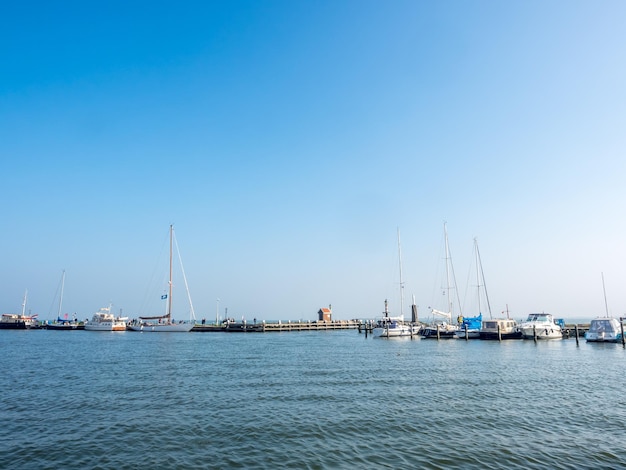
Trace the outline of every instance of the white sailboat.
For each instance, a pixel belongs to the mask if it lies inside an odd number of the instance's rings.
[[[128,329],[133,331],[148,332],[189,332],[193,328],[195,321],[195,317],[190,297],[188,296],[190,307],[190,317],[189,321],[174,321],[172,318],[172,291],[173,284],[172,280],[173,274],[173,247],[174,233],[173,226],[170,224],[169,257],[169,276],[167,300],[167,309],[165,314],[161,316],[140,316],[138,320],[132,322],[128,325]],[[181,270],[187,287],[186,277],[185,277],[181,262]]]
[[[427,338],[448,339],[455,338],[455,335],[459,329],[458,324],[453,322],[453,317],[454,305],[453,300],[450,295],[450,291],[454,288],[457,298],[457,302],[460,311],[460,303],[458,300],[458,292],[456,286],[456,278],[454,274],[448,240],[447,225],[448,224],[444,223],[444,229],[446,269],[446,291],[447,301],[446,312],[432,308],[431,312],[433,315],[433,322],[429,325],[423,328],[420,333],[423,338]],[[439,319],[435,320],[435,315],[439,318],[443,318],[443,320]],[[454,284],[451,287],[451,277]]]
[[[418,325],[405,323],[403,310],[404,302],[403,290],[404,286],[402,275],[402,260],[400,238],[399,228],[397,232],[398,240],[399,272],[400,272],[400,314],[394,317],[390,317],[388,309],[388,301],[385,299],[385,307],[382,318],[378,320],[373,330],[374,337],[384,337],[386,338],[407,336],[411,337],[418,334],[420,328]]]

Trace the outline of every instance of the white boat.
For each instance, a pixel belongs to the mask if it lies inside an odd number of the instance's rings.
[[[174,233],[173,226],[170,224],[169,259],[169,272],[168,293],[161,298],[167,301],[167,305],[166,314],[159,316],[140,316],[138,320],[129,323],[127,329],[134,331],[147,332],[189,332],[193,328],[195,321],[195,317],[190,297],[188,296],[190,307],[190,317],[189,321],[174,321],[172,318],[172,294],[173,278],[173,247]],[[181,263],[181,269],[186,288],[187,283]],[[180,262],[180,253],[179,258]]]
[[[126,331],[127,327],[128,319],[127,317],[115,317],[110,311],[112,307],[105,307],[94,313],[92,319],[84,323],[84,329],[88,331]]]
[[[382,337],[386,338],[397,337],[411,337],[419,335],[420,327],[417,325],[405,323],[403,315],[393,317],[389,316],[388,305],[388,301],[385,299],[385,305],[384,316],[376,322],[376,325],[373,329],[373,333],[374,337]]]
[[[32,329],[39,328],[39,323],[37,319],[37,315],[26,315],[25,312],[27,297],[27,291],[26,291],[23,298],[21,314],[14,314],[6,313],[1,315],[0,320],[0,329]]]
[[[480,340],[497,340],[522,339],[522,333],[519,328],[516,321],[512,319],[507,318],[505,319],[492,319],[483,321],[480,333]]]
[[[454,307],[453,299],[451,296],[451,289],[455,291],[457,299],[457,303],[460,312],[460,304],[454,271],[448,241],[447,226],[444,222],[445,259],[446,287],[444,293],[447,297],[446,311],[439,310],[434,308],[430,309],[434,319],[429,325],[425,326],[421,329],[420,334],[423,338],[450,339],[455,338],[460,326],[452,322]]]
[[[602,274],[602,279],[606,316],[604,317],[598,317],[591,321],[589,330],[585,334],[585,338],[587,342],[598,342],[617,343],[623,341],[623,328],[622,323],[615,318],[609,316],[609,312],[603,273]]]
[[[543,313],[531,313],[525,321],[518,326],[524,339],[542,339],[540,340],[563,339],[562,327],[556,323],[553,316],[551,314]]]
[[[585,334],[585,338],[587,342],[598,342],[617,343],[622,341],[622,326],[617,318],[609,317],[599,317],[591,321],[589,330]]]
[[[393,317],[389,316],[388,305],[388,301],[385,299],[385,307],[382,318],[378,320],[372,332],[375,337],[383,337],[387,338],[396,337],[411,337],[419,335],[420,327],[416,324],[416,319],[411,323],[406,323],[404,319],[404,299],[403,292],[404,286],[402,274],[402,259],[400,239],[400,233],[398,228],[397,232],[398,246],[399,272],[400,280],[400,315]],[[417,306],[413,305],[414,316],[416,316]]]

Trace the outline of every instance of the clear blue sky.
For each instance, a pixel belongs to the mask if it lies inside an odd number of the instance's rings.
[[[604,315],[603,272],[610,314],[626,314],[626,218],[626,3],[621,1],[229,1],[180,2],[6,2],[0,16],[0,154],[2,158],[3,214],[0,311],[19,312],[25,288],[29,293],[28,309],[44,318],[56,318],[55,292],[66,269],[63,311],[85,318],[109,302],[129,316],[164,307],[155,294],[154,306],[146,307],[146,292],[170,225],[174,224],[197,317],[214,320],[219,297],[220,315],[264,319],[315,319],[317,310],[332,303],[335,319],[376,317],[388,297],[392,314],[399,310],[397,228],[401,233],[406,305],[414,294],[423,319],[441,300],[443,222],[447,222],[453,262],[465,315],[472,315],[472,239],[478,237],[493,316],[508,308],[515,319],[542,310],[566,319]],[[178,300],[185,295],[177,283]]]

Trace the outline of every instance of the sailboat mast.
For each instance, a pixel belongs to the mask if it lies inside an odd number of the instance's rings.
[[[481,284],[479,258],[477,240],[478,239],[474,238],[474,247],[476,260],[476,265],[477,287],[477,293],[478,311],[479,315],[481,312],[481,299],[480,292]]]
[[[60,294],[58,312],[58,317],[56,318],[60,318],[62,309],[62,304],[64,288],[65,270],[63,270],[62,275],[61,287]]]
[[[450,260],[448,240],[447,227],[447,223],[444,223],[445,250],[446,264],[446,279],[447,285],[446,292],[447,296],[448,312],[452,314],[453,307],[452,302],[450,296],[450,279],[449,264]]]
[[[601,273],[602,279],[603,291],[604,295],[605,307],[606,315],[607,319],[609,316],[607,299],[606,294],[604,278],[603,272]]]
[[[25,292],[22,305],[22,316],[26,315],[25,314],[25,309],[27,301],[27,290],[26,288]]]
[[[475,244],[477,257],[478,261],[478,265],[480,269],[480,276],[482,280],[483,288],[484,286],[486,300],[489,313],[490,319],[492,318],[490,303],[488,296],[488,292],[486,287],[486,283],[483,270],[482,263],[478,246],[477,239],[475,239]]]
[[[403,315],[404,298],[403,293],[404,285],[403,281],[402,264],[402,255],[401,250],[400,235],[399,228],[397,228],[398,249],[399,263],[400,286],[400,315],[403,320],[404,314]]]
[[[169,282],[168,303],[168,307],[167,316],[168,320],[171,320],[172,300],[172,286],[173,264],[173,225],[170,225],[170,245],[169,268]]]

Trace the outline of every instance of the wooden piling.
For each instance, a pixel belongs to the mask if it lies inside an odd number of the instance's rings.
[[[574,325],[575,331],[575,336],[576,344],[578,347],[579,343],[579,337],[578,324],[576,324]]]
[[[435,325],[437,326],[437,340],[440,340],[440,326],[439,324]]]
[[[468,329],[468,325],[466,322],[464,325],[464,331],[465,339],[467,342],[469,338]]]
[[[536,325],[533,325],[533,339],[536,344],[537,341],[537,336],[536,329]]]
[[[497,325],[498,341],[500,342],[502,341],[501,328],[499,321]]]
[[[623,347],[626,347],[626,339],[624,336],[624,332],[623,317],[620,317],[620,322],[621,336],[621,340]]]

